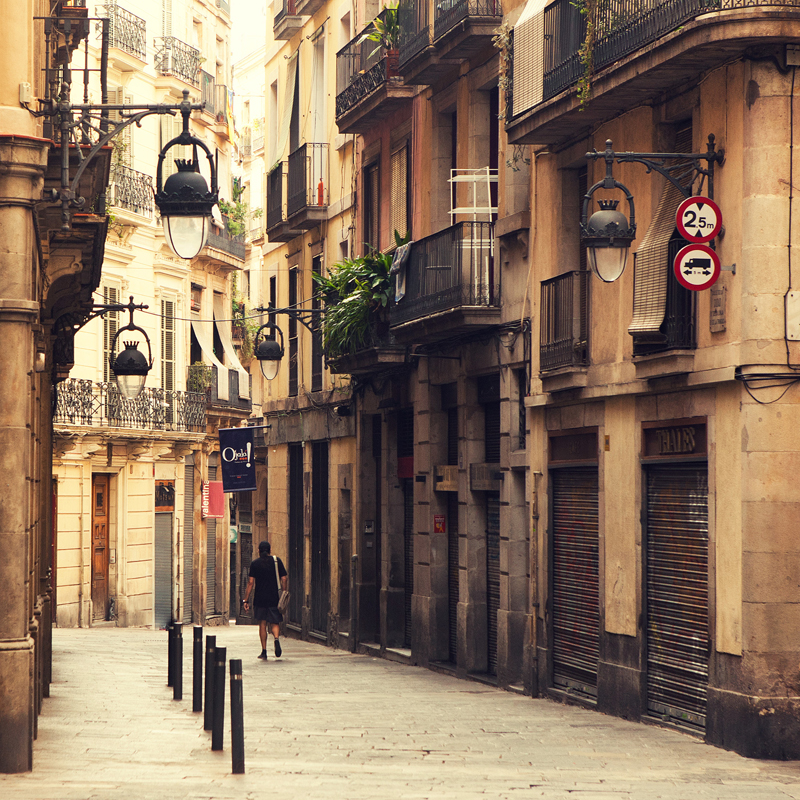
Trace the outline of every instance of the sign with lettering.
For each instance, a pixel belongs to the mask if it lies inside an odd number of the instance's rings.
[[[681,249],[675,257],[673,266],[675,277],[684,288],[696,291],[708,290],[718,280],[721,270],[721,262],[716,252],[706,245],[702,244],[691,244]]]
[[[710,333],[724,332],[726,329],[726,297],[727,287],[719,287],[715,286],[710,289]]]
[[[175,502],[175,480],[157,480],[155,483],[155,512],[170,512],[174,510]]]
[[[705,455],[707,451],[707,443],[706,426],[703,422],[696,424],[681,424],[665,427],[645,428],[644,433],[644,456],[649,458],[660,457],[670,457],[696,455]]]
[[[254,431],[252,427],[219,429],[220,463],[222,474],[223,491],[227,493],[247,491],[252,491],[256,489],[255,463],[253,456],[253,437]]]
[[[434,465],[434,491],[458,492],[458,467],[455,465]]]
[[[202,518],[212,518],[221,519],[224,515],[224,495],[222,482],[218,481],[202,481],[202,501],[201,505],[202,513]]]
[[[502,488],[503,474],[499,464],[474,463],[470,465],[470,487],[471,491],[498,491]]]
[[[446,533],[445,515],[434,515],[434,533]]]
[[[679,206],[676,213],[676,225],[681,236],[688,241],[702,243],[710,241],[718,235],[722,226],[722,214],[716,203],[706,196],[693,196],[684,200]]]

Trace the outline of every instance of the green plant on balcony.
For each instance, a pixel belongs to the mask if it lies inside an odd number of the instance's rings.
[[[379,52],[385,49],[387,64],[386,78],[398,76],[399,51],[401,31],[399,22],[398,3],[394,2],[386,5],[380,15],[375,18],[370,27],[359,40],[358,44],[368,41],[374,41],[377,45],[369,55],[370,59]]]
[[[322,325],[322,343],[327,356],[331,358],[354,353],[371,345],[376,333],[379,338],[388,332],[388,307],[393,293],[393,282],[390,272],[393,257],[377,250],[373,250],[363,256],[344,260],[332,266],[327,276],[317,274],[313,276],[319,290],[327,299],[326,313]]]
[[[212,384],[213,378],[213,370],[212,366],[204,364],[201,360],[190,365],[187,382],[187,391],[205,394]]]

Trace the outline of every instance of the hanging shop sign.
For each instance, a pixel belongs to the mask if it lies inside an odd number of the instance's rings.
[[[434,490],[445,492],[458,492],[458,466],[454,465],[434,465]]]
[[[684,456],[705,456],[707,452],[707,435],[705,422],[689,420],[685,422],[677,421],[671,425],[662,427],[649,427],[644,429],[644,458],[672,458]]]
[[[209,518],[221,519],[224,515],[224,500],[223,485],[221,481],[202,481],[202,518],[206,519]]]
[[[481,463],[470,464],[470,491],[485,491],[489,492],[500,491],[502,487],[503,475],[499,464],[493,463],[489,464]]]
[[[681,236],[688,241],[698,243],[709,242],[718,235],[722,225],[722,214],[716,203],[708,197],[702,196],[693,196],[684,200],[679,206],[676,213],[676,225]]]
[[[721,269],[721,262],[714,250],[703,244],[691,244],[681,249],[675,257],[673,268],[675,276],[683,287],[697,292],[708,289],[715,284],[719,277]]]
[[[252,427],[219,429],[220,463],[222,474],[223,491],[227,493],[247,491],[252,491],[256,489],[256,481],[255,464],[253,456],[253,441],[254,431]]]

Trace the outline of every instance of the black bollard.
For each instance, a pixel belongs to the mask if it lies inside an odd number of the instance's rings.
[[[175,622],[173,626],[174,630],[173,639],[173,700],[182,700],[183,676],[183,653],[182,622]]]
[[[245,774],[244,739],[242,665],[241,659],[230,659],[230,666],[231,741],[232,755],[232,774]]]
[[[202,711],[203,700],[202,696],[203,688],[203,665],[202,661],[203,657],[203,630],[201,626],[194,626],[193,643],[193,712],[198,712]]]
[[[174,631],[173,622],[171,621],[167,624],[168,640],[168,669],[167,686],[172,687],[174,683]]]
[[[225,682],[226,648],[217,646],[215,653],[214,682],[212,737],[212,751],[221,751],[223,747],[223,741]]]
[[[213,715],[214,671],[216,643],[216,636],[206,636],[205,666],[204,719],[204,730],[210,731],[212,728]]]

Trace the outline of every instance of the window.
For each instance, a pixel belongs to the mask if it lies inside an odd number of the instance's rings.
[[[175,388],[175,302],[171,300],[161,300],[161,388],[171,393]]]

